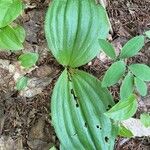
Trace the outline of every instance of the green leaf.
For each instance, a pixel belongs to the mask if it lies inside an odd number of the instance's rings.
[[[135,55],[141,50],[144,45],[144,36],[140,35],[142,36],[137,36],[128,41],[123,47],[120,55],[120,59],[121,57],[122,59],[131,57]]]
[[[150,67],[144,64],[133,64],[129,66],[129,68],[135,76],[136,76],[140,79],[144,81],[150,81]]]
[[[109,111],[105,113],[105,115],[112,119],[116,121],[119,121],[128,119],[133,116],[136,112],[138,105],[136,98],[136,96],[135,95],[131,95],[130,97],[124,100],[119,101],[116,105],[112,107]]]
[[[21,26],[17,25],[17,26],[13,28],[16,34],[16,35],[22,44],[24,42],[26,34],[24,28]]]
[[[121,124],[119,127],[119,135],[123,137],[129,138],[133,137],[133,133],[131,131]]]
[[[148,38],[150,38],[150,30],[148,31],[145,32],[145,33]]]
[[[116,57],[115,50],[112,44],[107,41],[103,39],[99,39],[99,43],[101,48],[110,58],[115,59]]]
[[[50,150],[58,150],[54,147],[56,146],[54,146],[49,149]]]
[[[15,51],[23,49],[23,45],[22,44],[18,38],[15,31],[12,27],[8,26],[5,27],[0,29],[0,49],[10,50]]]
[[[150,115],[148,113],[144,113],[140,115],[140,120],[143,125],[147,128],[148,127],[150,127]]]
[[[28,78],[29,77],[24,76],[22,77],[17,81],[16,85],[16,89],[20,91],[21,90],[22,90],[27,86]]]
[[[22,7],[22,1],[20,0],[0,0],[0,28],[4,27],[8,25],[18,17],[21,13],[23,8]]]
[[[141,94],[139,95],[146,96],[147,92],[147,87],[146,83],[138,78],[135,77],[134,79],[136,88],[137,88],[137,91]]]
[[[59,63],[65,66],[69,66],[73,68],[75,68],[83,65],[87,63],[91,60],[98,54],[100,50],[100,46],[98,42],[98,39],[106,39],[107,36],[109,31],[109,24],[107,14],[105,9],[100,5],[96,5],[94,0],[54,0],[50,5],[46,16],[45,27],[45,33],[49,48]]]
[[[35,65],[39,57],[39,54],[37,53],[33,53],[30,52],[23,54],[18,57],[20,58],[18,58],[21,63],[21,67],[22,66],[26,68],[30,68],[34,65]]]
[[[101,150],[109,150],[113,149],[117,130],[111,122],[112,121],[103,114],[106,110],[114,104],[112,98],[107,89],[101,87],[101,83],[97,79],[90,75],[82,71],[76,70],[69,70],[69,74],[66,69],[61,75],[58,80],[55,86],[52,96],[51,113],[53,126],[54,124],[55,131],[60,141],[61,149],[68,149],[74,150],[78,149],[83,150],[87,149],[92,150],[96,149]]]
[[[125,99],[129,97],[133,92],[134,88],[134,79],[133,75],[129,72],[125,77],[122,83],[120,90],[120,97],[121,99]]]
[[[113,85],[117,83],[123,75],[125,73],[126,67],[125,63],[122,61],[118,61],[114,63],[110,66],[110,67],[106,72],[103,78],[102,85],[104,87],[108,87]]]

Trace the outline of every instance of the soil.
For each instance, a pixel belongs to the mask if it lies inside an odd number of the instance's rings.
[[[51,119],[49,114],[50,108],[50,99],[56,80],[62,71],[62,67],[55,60],[48,50],[44,34],[44,19],[47,8],[49,4],[50,0],[24,0],[27,7],[24,13],[16,22],[23,25],[26,30],[26,40],[24,44],[24,51],[15,53],[7,52],[0,52],[0,150],[47,150],[54,145],[58,148],[59,146],[59,142],[51,125]],[[110,34],[109,39],[116,47],[118,51],[124,43],[132,37],[143,33],[150,28],[150,0],[114,0],[106,2],[107,8],[112,26],[112,30]],[[26,74],[31,78],[31,87],[27,90],[21,93],[16,91],[15,88],[14,72],[10,74],[9,67],[15,66],[18,72],[22,73],[17,62],[17,59],[20,54],[28,51],[40,53],[40,58],[35,68]],[[117,138],[116,143],[115,150],[148,150],[150,147],[150,139],[143,137],[141,138],[135,138],[131,139]],[[101,79],[104,73],[112,62],[107,58],[104,59],[101,54],[91,62],[80,68],[92,74],[98,78]],[[148,40],[145,47],[139,55],[129,60],[128,63],[139,62],[150,65],[150,43]],[[150,87],[149,90],[149,94],[145,97],[140,97],[138,113],[134,116],[138,118],[140,113],[146,111],[150,111]],[[119,86],[115,86],[110,89],[116,99],[118,99]]]

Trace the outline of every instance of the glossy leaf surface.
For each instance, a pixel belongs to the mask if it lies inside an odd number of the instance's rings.
[[[105,115],[114,120],[117,121],[125,120],[133,116],[135,113],[137,109],[138,104],[136,98],[136,96],[135,95],[131,95],[130,97],[124,100],[119,101],[116,105],[112,107],[109,111],[105,113]]]
[[[37,53],[33,53],[29,52],[31,53],[25,53],[19,56],[19,61],[21,62],[21,66],[26,67],[24,68],[29,68],[36,64],[37,61],[39,57],[39,54]]]
[[[0,0],[0,28],[4,27],[8,25],[20,15],[23,8],[22,3],[22,1],[20,0]]]
[[[129,68],[133,74],[139,78],[140,79],[144,81],[150,81],[150,67],[144,64],[133,64],[129,66]]]
[[[116,129],[111,122],[112,121],[103,114],[109,108],[114,105],[112,98],[109,94],[107,89],[101,87],[101,83],[97,79],[90,75],[82,71],[76,70],[72,71],[71,75],[68,74],[66,70],[61,74],[55,86],[52,97],[52,103],[51,107],[52,113],[52,122],[54,126],[57,135],[60,141],[61,145],[61,149],[65,150],[69,149],[74,150],[78,149],[82,150],[101,149],[109,150],[113,150],[115,137],[117,133]]]
[[[124,62],[122,61],[118,61],[114,63],[113,63],[106,72],[103,78],[102,85],[104,87],[108,87],[113,85],[117,83],[123,75],[125,72],[126,66]]]
[[[137,36],[128,41],[123,47],[120,55],[120,58],[127,58],[131,57],[135,55],[141,50],[144,45],[144,36],[140,35],[142,36]]]
[[[133,92],[134,88],[134,79],[133,75],[129,72],[124,79],[121,86],[120,91],[120,97],[121,99],[125,99],[129,97]]]
[[[112,44],[107,41],[103,39],[99,39],[99,43],[101,48],[106,54],[108,56],[113,59],[117,58],[116,57],[115,50]]]
[[[10,50],[15,51],[23,49],[23,46],[21,41],[19,40],[15,31],[12,27],[8,26],[5,27],[0,29],[0,49]]]
[[[100,49],[99,42],[98,44],[98,39],[104,39],[107,37],[109,29],[109,25],[107,15],[105,9],[100,5],[96,5],[94,0],[54,0],[50,5],[46,16],[45,29],[46,38],[48,43],[48,45],[51,51],[59,63],[65,66],[69,66],[73,68],[81,66],[87,63],[91,60],[99,53]]]

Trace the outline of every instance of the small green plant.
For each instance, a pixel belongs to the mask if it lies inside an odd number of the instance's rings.
[[[144,36],[138,36],[130,40],[122,49],[122,50],[118,57],[115,52],[115,48],[108,42],[105,40],[108,34],[109,28],[109,23],[107,14],[104,8],[100,5],[96,5],[94,0],[53,0],[50,5],[46,16],[45,27],[46,38],[50,49],[52,53],[59,63],[65,68],[55,85],[52,96],[51,109],[52,123],[55,129],[57,135],[60,141],[60,149],[65,150],[70,149],[74,150],[78,149],[85,150],[112,150],[114,147],[115,139],[118,135],[127,137],[131,137],[134,135],[129,130],[120,123],[121,120],[127,119],[133,116],[137,109],[137,103],[136,96],[134,93],[135,87],[141,95],[146,95],[146,88],[145,81],[150,81],[150,68],[143,64],[134,64],[127,66],[124,60],[137,54],[144,45]],[[102,82],[85,72],[77,69],[79,67],[89,62],[99,53],[99,49],[102,49],[114,62],[107,71]],[[113,85],[124,77],[121,88],[120,95],[120,101],[115,105],[114,101],[110,93],[106,88]],[[150,35],[147,31],[146,36]],[[140,86],[144,87],[142,90]]]
[[[25,38],[25,32],[23,28],[23,27],[20,26],[13,23],[12,22],[22,13],[23,9],[23,4],[21,0],[1,0],[0,3],[0,49],[7,50],[15,51],[23,49],[23,47],[22,43],[24,42]]]

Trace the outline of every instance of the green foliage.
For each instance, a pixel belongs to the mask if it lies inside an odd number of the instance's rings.
[[[26,68],[30,68],[34,65],[35,65],[39,57],[39,54],[30,52],[23,54],[18,57],[20,58],[18,58],[21,63],[21,67],[22,66]]]
[[[107,87],[113,85],[117,83],[123,75],[125,73],[126,67],[125,63],[122,61],[118,61],[114,63],[111,65],[111,66],[106,72],[103,78],[102,85],[103,87]]]
[[[99,43],[101,48],[110,58],[115,59],[116,57],[115,50],[112,44],[111,44],[105,40],[103,39],[99,39]]]
[[[129,72],[125,77],[122,83],[120,90],[120,97],[121,99],[125,99],[129,97],[133,92],[134,88],[134,79],[133,75]]]
[[[150,67],[144,64],[133,64],[129,66],[129,68],[134,75],[140,79],[144,81],[150,81]]]
[[[136,77],[134,79],[135,85],[137,89],[137,91],[141,94],[139,95],[146,96],[147,92],[147,86],[145,82],[140,79]]]
[[[14,51],[18,50],[23,49],[22,41],[21,43],[19,37],[17,37],[16,32],[11,26],[7,26],[5,27],[0,29],[0,49],[7,49],[11,50],[10,49]]]
[[[119,135],[123,137],[130,138],[134,135],[133,134],[131,131],[121,124],[119,127]]]
[[[50,150],[57,150],[54,146],[49,149]]]
[[[150,115],[148,113],[144,113],[140,115],[140,120],[143,125],[147,128],[148,127],[150,127]]]
[[[129,96],[127,99],[124,99],[120,101],[107,112],[106,111],[105,115],[112,119],[116,121],[119,121],[128,119],[133,116],[136,112],[138,104],[136,98],[136,96],[134,95]]]
[[[15,27],[11,25],[12,21],[14,21],[21,13],[23,9],[23,5],[21,0],[1,0],[0,3],[0,49],[5,50],[10,50],[15,51],[23,49],[23,47],[22,43],[24,42],[25,38],[25,33],[24,29],[20,26],[15,26]]]
[[[145,32],[146,35],[149,39],[150,37],[150,30],[149,30]]]
[[[90,75],[82,71],[76,70],[70,70],[68,74],[66,69],[61,75],[58,80],[55,86],[52,97],[52,103],[51,107],[52,113],[52,122],[54,126],[56,132],[61,144],[61,149],[70,149],[74,150],[78,149],[82,150],[86,149],[88,150],[95,149],[99,149],[112,150],[114,145],[114,141],[117,133],[117,129],[113,125],[110,119],[106,117],[103,113],[106,112],[106,109],[115,104],[114,103],[106,88],[101,88],[101,83],[97,79]]]
[[[22,90],[27,86],[28,78],[29,77],[24,76],[20,78],[19,78],[16,84],[16,88],[18,91]]]
[[[64,66],[69,66],[73,68],[75,68],[83,65],[87,63],[95,57],[99,52],[100,47],[98,41],[99,38],[104,39],[107,37],[109,29],[109,24],[107,14],[104,8],[100,5],[96,5],[94,0],[60,0],[53,0],[49,8],[46,16],[45,29],[46,38],[48,42],[48,45],[51,51],[59,63],[63,65]]]
[[[18,17],[21,13],[23,9],[22,1],[20,0],[0,0],[0,28],[4,27],[8,25]]]
[[[141,83],[134,81],[134,77],[141,79],[145,81],[149,81],[149,69],[144,69],[148,67],[148,66],[141,69],[134,65],[130,65],[127,70],[124,59],[134,56],[139,52],[144,45],[144,36],[138,36],[133,38],[124,45],[119,56],[116,55],[114,47],[108,42],[105,40],[108,34],[109,28],[108,16],[104,8],[100,5],[96,5],[94,0],[53,0],[50,5],[46,16],[45,27],[46,38],[50,50],[59,63],[65,67],[65,69],[60,76],[54,88],[52,96],[51,111],[53,125],[60,142],[60,149],[63,150],[69,149],[76,150],[76,149],[85,150],[98,149],[103,150],[113,150],[115,139],[118,134],[118,129],[115,124],[119,121],[127,119],[134,115],[137,109],[137,102],[136,97],[134,94],[134,87],[136,84],[137,90]],[[92,76],[82,71],[77,70],[76,68],[85,64],[92,60],[99,52],[100,48],[111,58],[115,61],[105,73],[102,83]],[[111,96],[106,88],[115,84],[124,76],[125,76],[121,86],[120,93],[121,100],[115,105]],[[119,128],[119,135],[127,137],[131,137],[134,135],[128,129],[121,125]],[[146,94],[141,90],[138,91],[143,95]],[[146,73],[148,75],[142,75]]]
[[[121,53],[119,57],[122,59],[131,57],[135,55],[141,50],[144,45],[144,36],[142,35],[140,36],[138,36],[133,38],[126,43],[123,47]]]
[[[25,40],[25,38],[26,34],[24,28],[21,26],[17,25],[17,26],[13,28],[15,32],[16,35],[22,44]]]

